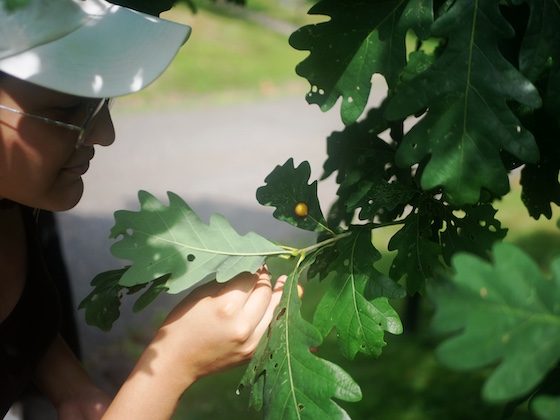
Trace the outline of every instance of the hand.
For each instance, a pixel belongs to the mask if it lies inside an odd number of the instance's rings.
[[[261,337],[267,330],[275,308],[279,303],[286,276],[280,277],[272,290],[269,273],[264,268],[255,275],[244,273],[223,284],[212,282],[196,290],[175,307],[140,358],[133,371],[121,388],[102,419],[109,420],[127,418],[156,420],[170,418],[182,393],[194,382],[201,377],[245,361],[253,354]]]
[[[174,373],[194,382],[201,377],[244,362],[252,356],[261,337],[266,331],[272,318],[274,310],[279,303],[286,276],[279,277],[272,291],[269,273],[264,268],[255,274],[243,273],[223,284],[213,282],[196,290],[178,305],[170,314],[159,331],[153,343],[160,339],[165,345],[157,346],[166,352],[165,357],[169,357]]]
[[[57,406],[58,416],[59,420],[100,420],[110,404],[111,400],[104,392],[94,387],[93,387],[88,390],[76,395],[70,400],[64,400]]]

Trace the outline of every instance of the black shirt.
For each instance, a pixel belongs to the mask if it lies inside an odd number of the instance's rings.
[[[26,282],[21,296],[14,309],[6,319],[0,323],[0,417],[4,416],[12,405],[30,385],[35,368],[58,333],[60,321],[60,304],[56,289],[48,274],[42,252],[37,235],[32,209],[21,207],[22,214],[26,232],[27,264]]]

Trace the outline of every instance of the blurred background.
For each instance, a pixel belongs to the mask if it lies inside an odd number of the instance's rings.
[[[166,191],[176,192],[206,221],[211,213],[224,214],[239,233],[253,231],[289,245],[301,245],[312,242],[315,238],[273,219],[271,209],[259,206],[254,193],[275,166],[293,156],[296,164],[306,159],[312,165],[312,179],[319,179],[326,154],[325,139],[334,130],[343,129],[337,106],[326,114],[305,102],[308,83],[296,75],[294,68],[308,53],[293,50],[288,44],[289,34],[302,25],[321,20],[305,15],[311,4],[306,0],[250,0],[245,7],[206,0],[196,0],[197,14],[181,4],[165,16],[193,26],[192,36],[167,72],[144,92],[117,100],[113,109],[117,140],[109,149],[99,149],[85,178],[85,196],[74,210],[57,215],[63,250],[72,282],[75,307],[90,292],[90,280],[99,272],[121,267],[124,262],[115,260],[110,253],[109,231],[113,224],[113,211],[120,209],[138,210],[137,190],[146,190],[166,201]],[[361,403],[344,406],[354,419],[444,419],[499,418],[502,408],[486,406],[478,397],[485,373],[459,374],[439,367],[431,352],[437,340],[425,328],[397,337],[386,337],[390,345],[378,360],[361,358],[349,363],[338,355],[334,338],[327,338],[322,355],[342,365],[361,385],[364,397]],[[111,393],[117,389],[159,323],[179,296],[164,296],[140,313],[132,313],[129,301],[123,305],[121,317],[108,334],[86,325],[82,311],[76,312],[84,363],[100,385]],[[176,415],[176,419],[248,419],[261,417],[248,408],[246,392],[236,396],[237,384],[243,372],[241,368],[202,380],[187,392]],[[516,175],[512,179],[512,193],[499,206],[498,218],[510,229],[509,240],[519,243],[545,266],[560,247],[555,228],[556,213],[552,220],[531,221],[521,203]],[[336,187],[332,177],[319,184],[319,193],[324,213],[335,199]],[[305,284],[306,315],[320,296],[321,284]],[[378,234],[377,245],[386,255],[381,264],[387,266],[391,256],[386,252],[386,241],[394,231]],[[428,323],[431,310],[429,302],[421,301],[418,317],[420,325]],[[382,96],[384,88],[381,84],[373,89],[370,100],[374,102]],[[522,409],[514,418],[531,418]]]

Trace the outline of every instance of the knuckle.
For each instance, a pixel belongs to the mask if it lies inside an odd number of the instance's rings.
[[[243,349],[240,353],[239,356],[240,356],[242,360],[247,360],[252,358],[255,352],[255,350],[254,346],[251,346],[251,347]]]
[[[228,319],[235,315],[235,309],[233,305],[228,303],[219,307],[217,310],[218,315],[220,319]]]
[[[245,323],[239,323],[233,328],[232,329],[232,337],[233,341],[240,343],[245,343],[250,337],[252,333],[252,330],[249,324]]]

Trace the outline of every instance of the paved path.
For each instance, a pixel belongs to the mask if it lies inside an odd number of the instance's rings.
[[[160,113],[126,114],[114,109],[118,140],[109,148],[99,150],[85,179],[86,191],[80,204],[73,210],[59,215],[65,253],[73,281],[76,303],[90,291],[89,282],[96,273],[121,266],[122,262],[114,260],[109,253],[110,242],[107,238],[113,222],[112,211],[123,208],[138,209],[136,194],[139,189],[145,189],[163,199],[167,190],[177,192],[204,218],[215,212],[225,215],[240,233],[253,230],[276,240],[302,239],[298,231],[272,219],[271,210],[258,205],[254,193],[275,165],[284,163],[289,157],[294,157],[296,164],[308,159],[312,167],[312,179],[318,178],[326,155],[325,140],[329,133],[343,127],[336,109],[324,115],[316,106],[309,106],[302,97],[270,100],[253,103]],[[85,353],[85,362],[108,389],[118,383],[129,367],[122,359],[145,340],[155,318],[162,317],[172,302],[161,298],[150,310],[132,316],[128,305],[111,333],[103,333],[82,323],[80,327]],[[333,202],[335,184],[328,180],[320,185],[320,196],[324,203]],[[81,311],[78,319],[84,320]]]

